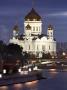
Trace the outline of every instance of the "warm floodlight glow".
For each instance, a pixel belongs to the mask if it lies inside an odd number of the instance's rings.
[[[2,74],[0,74],[0,78],[2,78]]]
[[[64,56],[67,54],[64,52],[61,54]]]
[[[3,73],[6,74],[6,69],[5,70],[4,68]]]
[[[36,66],[32,69],[34,70],[38,70],[38,67]]]
[[[21,72],[21,68],[20,69],[19,67],[18,72]]]
[[[30,67],[29,69],[30,73],[32,71]]]

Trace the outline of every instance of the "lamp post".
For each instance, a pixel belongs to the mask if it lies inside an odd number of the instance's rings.
[[[62,54],[63,58],[65,58],[66,54],[64,51]]]

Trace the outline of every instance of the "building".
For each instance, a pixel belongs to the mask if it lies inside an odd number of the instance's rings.
[[[53,36],[54,32],[52,25],[49,25],[47,31],[47,35],[42,34],[42,19],[40,15],[36,12],[34,8],[32,8],[30,12],[25,16],[24,21],[24,33],[20,35],[17,33],[19,32],[18,25],[15,25],[13,29],[13,36],[10,40],[9,42],[12,43],[20,45],[22,48],[23,46],[23,51],[25,52],[26,51],[28,53],[32,53],[39,56],[40,57],[42,57],[42,53],[50,53],[51,55],[55,55],[56,53],[56,40],[54,40],[54,34]]]

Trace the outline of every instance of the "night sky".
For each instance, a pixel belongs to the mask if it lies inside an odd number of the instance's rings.
[[[54,32],[56,34],[54,35],[57,41],[60,41],[67,42],[67,0],[33,0],[35,1],[33,6],[36,10],[41,16],[43,21],[43,31],[46,35],[47,28],[49,24],[52,24],[54,28]],[[0,40],[5,40],[3,41],[8,42],[10,37],[12,36],[12,31],[13,27],[16,23],[17,22],[19,27],[20,33],[23,33],[23,26],[24,16],[31,10],[32,6],[32,0],[0,0]]]

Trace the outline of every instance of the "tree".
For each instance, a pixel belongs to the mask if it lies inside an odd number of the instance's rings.
[[[6,47],[8,46],[4,43],[2,42],[4,41],[0,41],[0,60],[5,58],[4,57],[4,56],[6,52]]]
[[[47,54],[43,53],[42,58],[48,59],[52,58],[51,57],[50,53],[45,53]]]
[[[12,44],[8,44],[6,47],[6,55],[4,57],[4,63],[3,68],[6,68],[8,72],[13,71],[15,72],[13,73],[17,72],[18,69],[23,62],[22,59],[23,61],[22,56],[23,56],[22,53],[22,49],[19,45],[11,43]],[[21,62],[22,62],[22,63],[21,64]]]
[[[19,59],[22,53],[22,49],[19,45],[11,43],[11,45],[10,43],[7,47],[7,53],[12,56]]]

